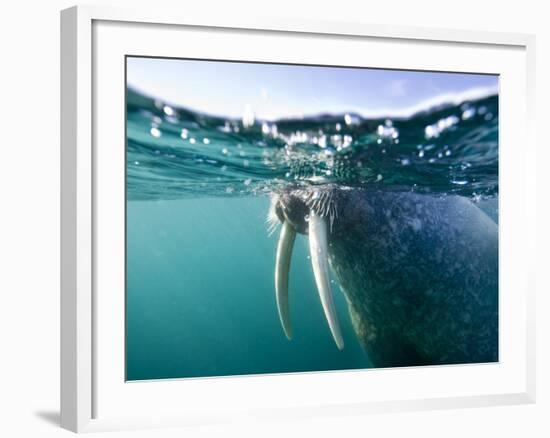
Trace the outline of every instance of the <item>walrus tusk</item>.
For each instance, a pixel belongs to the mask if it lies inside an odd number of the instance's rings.
[[[275,274],[275,283],[277,307],[281,323],[286,336],[290,341],[292,338],[292,330],[290,316],[288,296],[288,284],[290,264],[296,232],[292,226],[286,221],[282,223],[282,228],[277,247]]]
[[[337,346],[341,351],[344,347],[344,344],[337,315],[335,310],[329,278],[328,261],[327,226],[325,219],[318,215],[311,209],[309,220],[309,244],[311,260],[316,283],[325,315],[330,329]]]

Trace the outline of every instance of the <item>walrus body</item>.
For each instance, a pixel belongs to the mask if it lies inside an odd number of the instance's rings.
[[[328,236],[328,255],[330,263],[346,296],[355,330],[373,365],[380,367],[489,362],[498,361],[498,228],[495,222],[466,198],[455,196],[435,196],[410,193],[383,192],[351,189],[338,191],[332,194],[337,213]]]

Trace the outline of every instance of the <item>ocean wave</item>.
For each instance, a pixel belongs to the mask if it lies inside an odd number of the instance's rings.
[[[305,185],[335,183],[353,186],[371,186],[386,190],[409,190],[442,194],[457,193],[477,199],[498,194],[498,96],[495,89],[481,88],[462,93],[441,95],[409,108],[391,112],[379,111],[361,114],[359,110],[338,114],[321,114],[300,118],[289,117],[275,120],[258,120],[251,110],[238,119],[208,115],[188,108],[174,106],[128,88],[127,93],[127,199],[172,199],[193,196],[238,196],[267,193],[286,185]]]

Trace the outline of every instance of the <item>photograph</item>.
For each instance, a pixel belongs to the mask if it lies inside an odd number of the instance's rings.
[[[125,381],[137,381],[312,372],[327,372],[499,362],[499,75],[473,72],[383,69],[365,66],[270,63],[250,61],[125,56]]]

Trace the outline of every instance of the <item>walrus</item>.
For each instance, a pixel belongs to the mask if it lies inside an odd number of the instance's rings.
[[[498,225],[466,196],[422,194],[406,191],[387,191],[331,186],[285,189],[272,198],[271,218],[282,223],[276,254],[275,287],[278,312],[285,335],[291,340],[292,334],[288,296],[289,274],[293,244],[297,233],[308,235],[311,262],[316,284],[331,333],[338,348],[345,347],[333,301],[329,275],[330,264],[345,295],[354,330],[374,367],[390,367],[494,362],[498,360]]]

